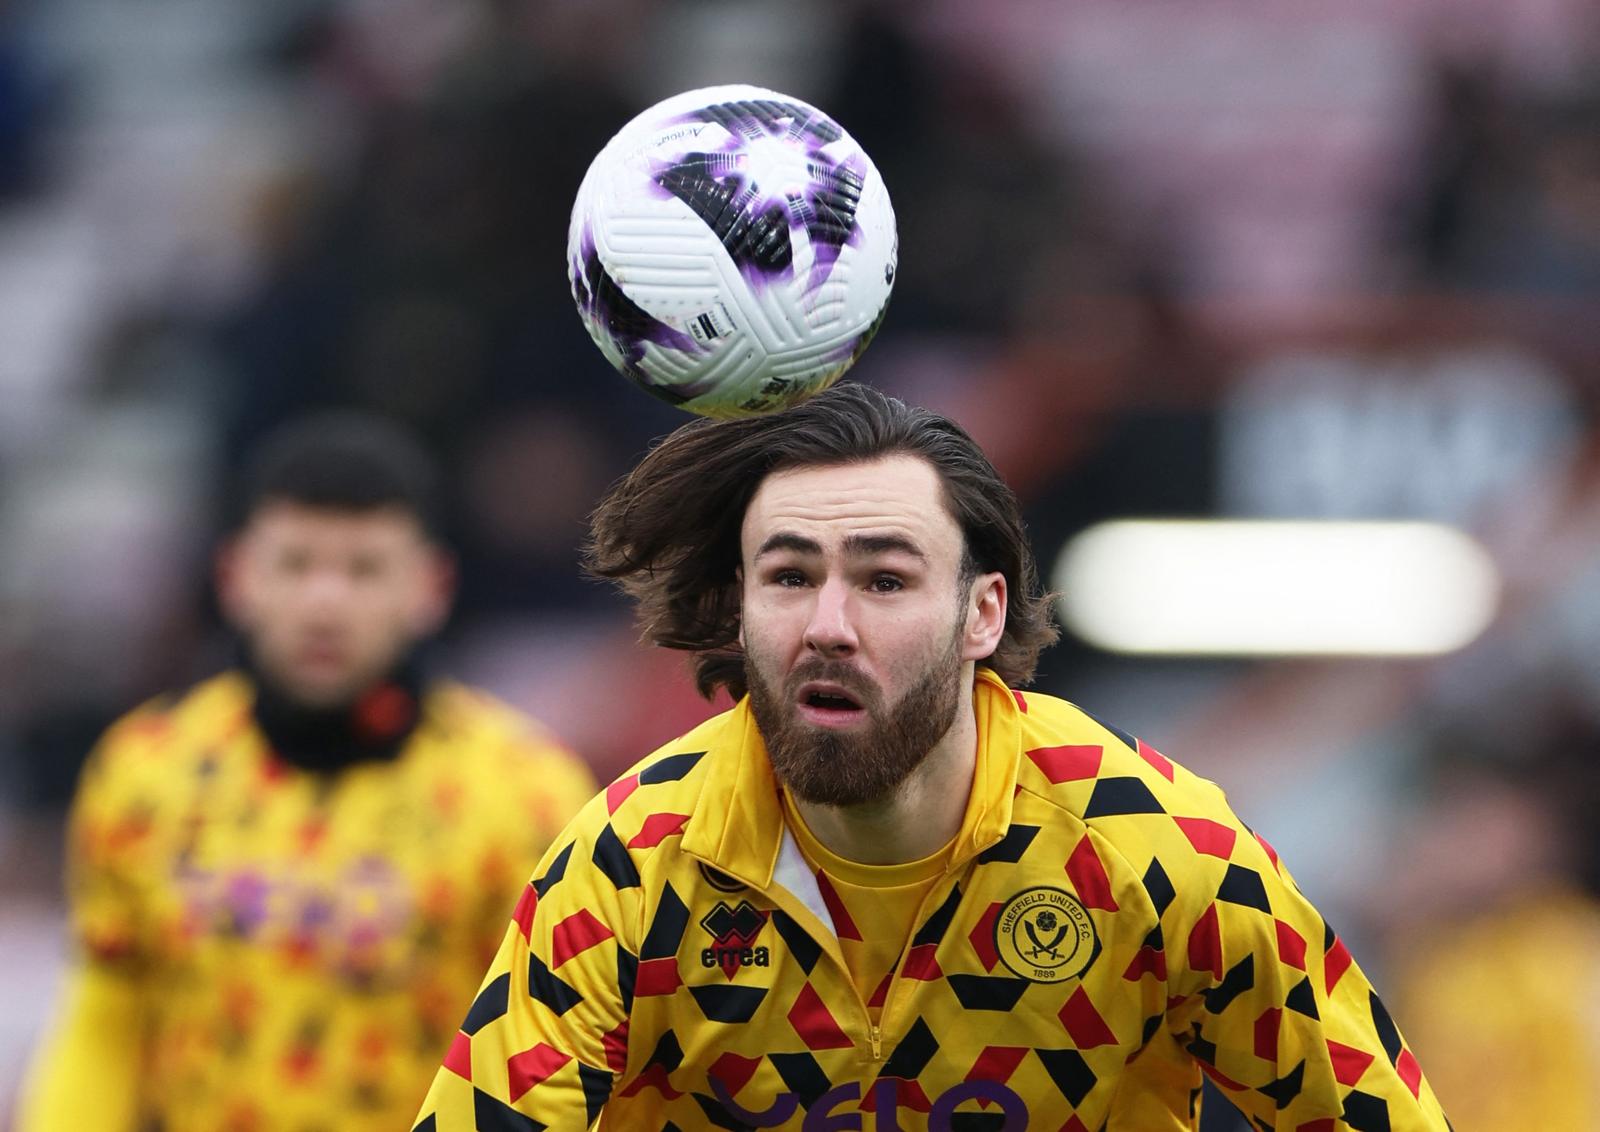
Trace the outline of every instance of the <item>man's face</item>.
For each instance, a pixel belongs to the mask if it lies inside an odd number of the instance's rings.
[[[898,454],[863,463],[796,469],[775,473],[762,482],[746,512],[741,531],[742,587],[741,633],[752,707],[777,775],[802,800],[825,805],[852,805],[884,800],[898,787],[947,733],[971,685],[973,661],[991,652],[1004,619],[1004,579],[996,573],[962,584],[963,537],[945,504],[938,473],[921,458]]]
[[[449,560],[427,539],[417,519],[400,507],[346,512],[274,500],[260,507],[219,559],[219,589],[226,614],[247,639],[256,663],[278,688],[305,707],[330,707],[350,702],[386,675],[413,644],[439,626],[447,610],[452,583]]]

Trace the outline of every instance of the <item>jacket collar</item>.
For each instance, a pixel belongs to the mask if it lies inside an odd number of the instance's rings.
[[[764,742],[746,698],[724,716],[723,725],[707,752],[706,786],[682,836],[681,849],[744,883],[763,891],[771,887],[787,831],[777,787]],[[1020,710],[1011,690],[989,669],[979,667],[973,693],[978,735],[976,767],[966,813],[951,856],[952,870],[1003,838],[1010,823],[1021,750]]]

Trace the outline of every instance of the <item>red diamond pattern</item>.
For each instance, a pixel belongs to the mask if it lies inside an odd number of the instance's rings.
[[[552,932],[551,967],[558,968],[574,956],[608,939],[613,938],[614,933],[587,909],[581,909],[557,924]]]
[[[1396,1070],[1401,1079],[1407,1086],[1414,1097],[1419,1096],[1422,1073],[1420,1066],[1417,1060],[1409,1050],[1403,1050],[1396,1063]]]
[[[1275,849],[1263,838],[1258,834],[1254,834],[1255,838],[1269,858],[1272,862],[1275,868],[1281,868],[1281,866],[1278,855]]]
[[[563,1053],[544,1043],[540,1043],[531,1049],[515,1055],[508,1060],[507,1067],[509,1086],[509,1099],[513,1104],[534,1087],[542,1083],[572,1060],[570,1055]]]
[[[466,1034],[458,1031],[443,1061],[444,1067],[469,1082],[472,1078],[471,1051],[471,1038]]]
[[[626,1069],[629,1019],[625,1018],[618,1025],[602,1037],[602,1046],[607,1066],[615,1073],[621,1073]]]
[[[1076,1115],[1072,1115],[1061,1127],[1059,1132],[1088,1132],[1087,1128]]]
[[[1123,977],[1126,981],[1137,981],[1147,974],[1154,974],[1158,979],[1165,980],[1167,976],[1165,951],[1149,946],[1143,946],[1131,962]]]
[[[1003,1083],[1007,1081],[1030,1050],[1026,1047],[991,1046],[984,1049],[965,1078],[969,1081],[976,1080],[985,1080]]]
[[[1175,821],[1197,852],[1226,860],[1230,858],[1236,841],[1237,831],[1233,828],[1205,818],[1175,817]]]
[[[1115,1043],[1117,1039],[1094,1006],[1083,988],[1079,987],[1060,1012],[1060,1018],[1078,1050],[1085,1050]]]
[[[1105,867],[1094,849],[1090,835],[1086,832],[1067,860],[1065,870],[1080,898],[1086,907],[1116,912],[1119,906],[1112,894],[1110,882]]]
[[[982,916],[968,937],[986,972],[992,972],[999,960],[999,956],[994,942],[995,924],[1004,902],[997,901],[991,904]]]
[[[1098,775],[1103,755],[1103,747],[1096,745],[1072,745],[1066,746],[1039,748],[1025,753],[1054,785],[1063,782],[1094,778]]]
[[[532,923],[536,909],[538,899],[536,890],[530,882],[524,889],[514,909],[513,918],[525,942],[530,941]]]
[[[908,954],[903,969],[904,976],[913,980],[928,981],[943,977],[943,972],[937,962],[935,955],[937,944],[930,943],[913,947]]]
[[[1324,1118],[1300,1124],[1295,1132],[1336,1132],[1337,1121],[1333,1118]]]
[[[1352,957],[1341,939],[1335,937],[1333,944],[1328,950],[1325,959],[1325,990],[1330,996],[1344,974],[1352,964]]]
[[[647,817],[639,833],[627,843],[627,848],[655,848],[664,838],[680,832],[690,816],[686,814],[666,813],[655,813]]]
[[[1029,711],[1028,706],[1025,696],[1022,692],[1013,689],[1012,694],[1017,704],[1020,711],[1025,714]]]
[[[746,1085],[764,1060],[760,1056],[749,1058],[728,1052],[715,1059],[710,1068],[710,1075],[717,1077],[725,1084],[730,1096],[736,1096]]]
[[[852,1039],[845,1034],[811,985],[807,984],[801,991],[788,1015],[789,1021],[808,1048],[814,1050],[845,1048],[853,1044]]]
[[[1306,971],[1306,941],[1289,925],[1281,921],[1275,921],[1278,955],[1282,962],[1301,971]]]
[[[1151,747],[1142,740],[1136,740],[1139,755],[1160,773],[1170,782],[1174,780],[1174,765],[1158,751]]]
[[[824,872],[819,869],[815,874],[821,896],[833,921],[835,932],[839,939],[862,940],[861,935],[832,884]]]
[[[1217,908],[1214,902],[1195,925],[1191,932],[1187,947],[1189,966],[1193,971],[1208,971],[1219,981],[1223,976],[1222,950]]]
[[[1265,1060],[1275,1062],[1277,1058],[1279,1035],[1283,1010],[1275,1007],[1267,1009],[1257,1020],[1254,1027],[1254,1051],[1256,1056]]]
[[[1375,1059],[1374,1055],[1363,1050],[1341,1044],[1330,1039],[1326,1043],[1336,1080],[1342,1085],[1353,1086],[1357,1084],[1367,1069]]]
[[[608,813],[613,814],[639,785],[639,778],[637,772],[615,781],[606,789],[606,796]]]
[[[635,997],[650,997],[672,994],[681,986],[682,982],[675,957],[667,957],[662,959],[646,960],[639,963],[635,984]]]

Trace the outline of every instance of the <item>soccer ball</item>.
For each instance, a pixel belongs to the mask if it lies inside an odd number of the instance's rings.
[[[751,85],[725,85],[685,92],[655,105],[625,125],[594,159],[580,187],[569,227],[568,264],[574,298],[587,329],[606,357],[631,381],[660,399],[708,417],[733,417],[773,411],[796,403],[834,383],[860,356],[881,323],[898,264],[895,219],[886,188],[867,153],[830,117],[801,100]]]

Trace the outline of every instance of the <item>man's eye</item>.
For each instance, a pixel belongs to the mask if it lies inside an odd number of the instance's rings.
[[[794,570],[785,570],[777,573],[773,579],[776,585],[787,587],[798,587],[805,585],[805,577],[801,572]]]
[[[873,579],[871,583],[871,588],[874,592],[883,593],[895,592],[904,588],[904,584],[899,578],[891,576],[880,576]]]

